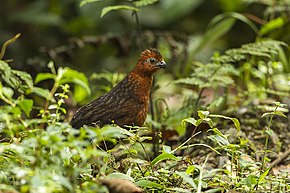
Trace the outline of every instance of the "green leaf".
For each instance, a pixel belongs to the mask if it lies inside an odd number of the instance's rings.
[[[179,160],[177,157],[172,154],[168,153],[163,153],[161,154],[154,159],[151,163],[153,165],[155,165],[164,160],[171,159],[175,160]]]
[[[199,110],[198,112],[198,116],[202,119],[204,119],[208,117],[210,113],[209,111],[205,111]]]
[[[80,7],[84,6],[84,5],[89,3],[101,1],[102,0],[82,0],[80,3]]]
[[[13,89],[12,89],[9,87],[2,87],[2,84],[1,87],[2,91],[1,91],[5,97],[9,98],[7,99],[12,99],[14,93]]]
[[[196,190],[197,188],[197,187],[192,178],[192,177],[189,176],[186,172],[182,172],[176,171],[175,173],[179,175],[181,177],[182,177],[183,180]]]
[[[234,124],[235,126],[238,130],[239,132],[241,128],[240,127],[240,123],[238,119],[237,118],[233,118],[222,115],[212,114],[208,116],[210,117],[217,118],[221,118],[231,120]]]
[[[258,33],[258,29],[254,23],[245,16],[239,13],[235,12],[226,12],[228,13],[224,13],[216,16],[210,21],[208,28],[211,28],[218,23],[227,18],[233,18],[241,21],[245,23],[252,28],[252,30],[256,33]]]
[[[181,123],[183,126],[186,126],[186,123],[189,123],[195,126],[198,126],[197,121],[195,118],[185,118],[187,119],[183,119]]]
[[[60,80],[59,79],[59,84],[73,83],[76,84],[76,90],[74,90],[74,94],[75,98],[78,102],[84,100],[87,96],[91,94],[91,90],[90,90],[87,77],[82,73],[67,67],[60,72],[62,72],[62,76]]]
[[[49,91],[49,90],[38,87],[33,87],[32,90],[32,92],[41,97],[45,98],[47,100],[54,102],[54,99],[51,95]]]
[[[112,11],[119,10],[123,9],[124,10],[139,11],[140,10],[136,8],[131,6],[121,5],[116,5],[114,6],[108,6],[102,9],[101,17],[102,17],[108,13]]]
[[[172,151],[172,150],[170,146],[164,145],[163,144],[163,148],[162,152],[167,153],[173,152]]]
[[[285,23],[284,19],[281,17],[277,17],[279,18],[276,18],[270,21],[263,26],[261,27],[260,32],[261,35],[264,35],[278,28],[282,27]]]
[[[160,0],[137,0],[139,1],[135,1],[133,2],[136,7],[142,7],[153,4],[159,1]]]
[[[54,79],[57,77],[53,74],[49,73],[38,73],[34,81],[35,83],[36,84],[42,81],[49,79]]]
[[[282,117],[287,118],[287,116],[281,112],[279,111],[275,111],[274,114],[279,116]]]
[[[140,187],[148,188],[152,188],[163,189],[163,186],[155,182],[154,182],[147,180],[140,180],[134,183],[136,184],[136,185]]]
[[[20,101],[19,100],[18,104],[21,109],[21,111],[22,109],[28,118],[30,115],[31,109],[32,111],[33,104],[33,100],[29,99],[24,99]]]
[[[26,72],[22,71],[14,70],[12,70],[12,73],[17,76],[28,85],[29,88],[32,88],[33,86],[33,81],[31,75]]]
[[[200,50],[207,45],[212,43],[214,42],[231,29],[233,25],[236,21],[236,19],[232,18],[226,18],[221,21],[211,26],[210,27],[205,34],[200,42],[196,47],[194,50],[194,52],[196,52]]]
[[[228,146],[230,144],[227,139],[219,135],[212,135],[207,137],[221,146],[223,147],[224,146]]]
[[[193,165],[189,166],[186,170],[186,174],[190,174],[193,173],[196,167]]]
[[[5,82],[10,86],[15,89],[18,88],[19,88],[20,82],[18,78],[13,75],[12,70],[9,65],[5,62],[1,60],[0,61],[0,76],[2,80],[3,78],[4,82]]]
[[[279,111],[274,111],[276,112],[268,112],[263,114],[262,117],[262,118],[266,116],[271,116],[275,115],[287,118],[287,116],[283,114],[283,113]]]
[[[269,172],[272,167],[269,167],[266,171],[261,174],[258,180],[258,184],[259,184],[264,181],[265,177],[267,176]]]
[[[128,180],[134,182],[134,179],[128,175],[122,173],[116,172],[114,173],[112,173],[107,176],[107,178],[111,179],[109,178],[115,178]]]

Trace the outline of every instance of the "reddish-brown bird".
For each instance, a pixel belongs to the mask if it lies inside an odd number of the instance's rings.
[[[75,128],[79,128],[84,125],[97,126],[114,123],[122,127],[125,126],[142,126],[146,118],[148,111],[150,90],[152,85],[153,74],[161,68],[165,68],[166,64],[163,59],[160,53],[157,49],[151,48],[142,52],[134,69],[118,84],[109,92],[99,98],[92,101],[80,108],[73,117],[70,124]]]

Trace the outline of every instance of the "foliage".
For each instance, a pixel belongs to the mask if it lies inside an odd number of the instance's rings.
[[[155,3],[159,1],[157,0],[139,0],[137,1],[133,1],[131,4],[134,6],[122,5],[107,6],[102,9],[101,16],[102,17],[109,13],[110,12],[116,10],[130,10],[134,12],[140,11],[139,10],[138,8],[150,5]],[[80,6],[83,6],[89,3],[96,2],[100,0],[82,0],[80,4]]]
[[[55,40],[58,47],[54,49],[40,48],[51,57],[28,59],[38,66],[36,74],[14,67],[20,57],[18,34],[4,43],[0,54],[0,192],[108,192],[102,180],[125,179],[142,188],[144,192],[290,192],[289,169],[289,92],[290,69],[289,44],[289,14],[285,7],[290,6],[288,1],[265,1],[253,0],[229,1],[220,0],[213,4],[206,1],[185,1],[181,4],[179,0],[162,1],[154,0],[118,1],[117,5],[109,1],[89,0],[75,1],[61,1],[22,3],[20,7],[26,7],[17,14],[8,9],[9,17],[2,17],[6,21],[15,21],[27,25],[29,30],[21,32],[23,39],[33,30],[33,35],[26,39],[26,45],[53,46]],[[109,125],[99,128],[85,126],[78,130],[71,127],[68,123],[76,103],[81,104],[108,91],[124,78],[124,74],[99,70],[102,63],[109,69],[135,61],[137,49],[147,45],[158,47],[168,63],[169,68],[164,74],[160,73],[155,77],[157,81],[152,91],[151,113],[144,127],[132,127],[127,130],[114,125]],[[75,37],[66,45],[61,45],[64,35]],[[90,76],[73,69],[73,63],[75,68],[81,69],[84,65]],[[218,9],[230,11],[217,14],[215,4],[219,5]],[[15,4],[12,0],[8,3],[3,2],[3,8]],[[252,6],[258,6],[263,11],[251,11]],[[133,13],[134,19],[125,14],[127,9]],[[70,8],[78,15],[77,19],[71,16]],[[39,36],[49,38],[45,41],[38,41]],[[128,72],[127,64],[119,71]],[[28,49],[21,49],[21,53],[28,53]],[[136,21],[136,29],[130,26]],[[5,59],[6,55],[16,61]],[[58,26],[58,30],[49,27]],[[23,61],[23,66],[30,66]],[[213,18],[210,22],[205,18]],[[93,64],[87,64],[90,59]]]

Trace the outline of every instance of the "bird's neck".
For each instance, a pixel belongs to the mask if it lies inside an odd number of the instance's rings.
[[[151,88],[153,79],[153,76],[144,76],[134,72],[133,70],[129,75],[129,81],[133,81],[135,86],[136,92],[138,94],[138,98],[143,102],[148,102]]]

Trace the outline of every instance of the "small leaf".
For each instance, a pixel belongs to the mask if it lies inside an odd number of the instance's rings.
[[[12,73],[17,76],[29,86],[29,88],[32,88],[33,87],[33,83],[31,75],[26,72],[23,71],[13,70],[12,69]]]
[[[193,173],[196,167],[193,165],[189,166],[186,170],[186,174],[190,174]]]
[[[207,118],[210,113],[209,111],[203,111],[199,110],[198,112],[198,116],[202,119],[203,119]],[[208,119],[207,121],[209,121]]]
[[[12,89],[9,87],[2,87],[2,91],[3,95],[9,99],[12,99],[12,97],[14,93],[13,89]]]
[[[160,0],[141,0],[133,2],[136,7],[142,7],[153,4],[159,1]]]
[[[19,101],[18,104],[22,111],[23,109],[24,113],[27,115],[28,118],[30,115],[30,113],[32,109],[33,105],[33,100],[29,99],[26,99]]]
[[[274,113],[272,112],[268,112],[266,113],[262,113],[264,114],[260,117],[264,118],[265,116],[274,115]]]
[[[264,35],[278,28],[282,27],[285,23],[284,19],[281,17],[277,17],[279,18],[276,18],[270,21],[263,26],[261,27],[260,32],[261,35]]]
[[[174,173],[178,174],[181,178],[182,177],[183,180],[190,185],[196,190],[197,188],[197,186],[194,182],[192,178],[193,177],[191,177],[187,174],[184,172],[178,172],[178,171]]]
[[[114,178],[123,179],[131,181],[133,181],[135,180],[131,177],[125,174],[117,172],[113,173],[112,173],[107,176],[109,178]]]
[[[267,176],[269,172],[272,167],[269,167],[266,171],[261,174],[258,180],[258,184],[259,184],[264,181],[265,177]]]
[[[172,152],[172,150],[170,146],[164,145],[163,146],[163,151],[164,153],[168,153]]]
[[[151,163],[153,165],[155,165],[164,160],[168,159],[179,160],[179,158],[178,158],[172,154],[168,153],[163,153],[161,154],[154,159]]]
[[[227,119],[232,121],[237,129],[238,129],[239,132],[241,128],[240,127],[240,123],[238,119],[237,118],[233,118],[222,115],[212,114],[208,116],[211,116],[209,117],[220,118]]]
[[[53,102],[54,100],[54,99],[51,95],[49,91],[49,90],[38,87],[33,87],[32,90],[32,92],[39,96],[44,98],[48,100]]]
[[[101,17],[102,17],[108,13],[115,10],[122,10],[120,9],[127,10],[138,11],[140,10],[136,8],[131,6],[121,5],[116,5],[114,6],[108,6],[102,9]]]
[[[287,116],[281,112],[279,111],[275,111],[274,114],[282,117],[287,118]]]
[[[82,0],[80,3],[80,7],[84,6],[84,5],[89,3],[101,1],[102,0]]]
[[[181,123],[183,126],[186,126],[186,123],[189,123],[195,126],[199,126],[197,124],[197,120],[194,118],[185,118],[187,119],[183,119]]]
[[[273,134],[273,130],[272,129],[268,129],[265,131],[268,135],[272,136]]]
[[[163,189],[163,186],[155,182],[154,182],[147,180],[140,180],[135,183],[135,184],[141,187],[148,188],[152,188]]]

